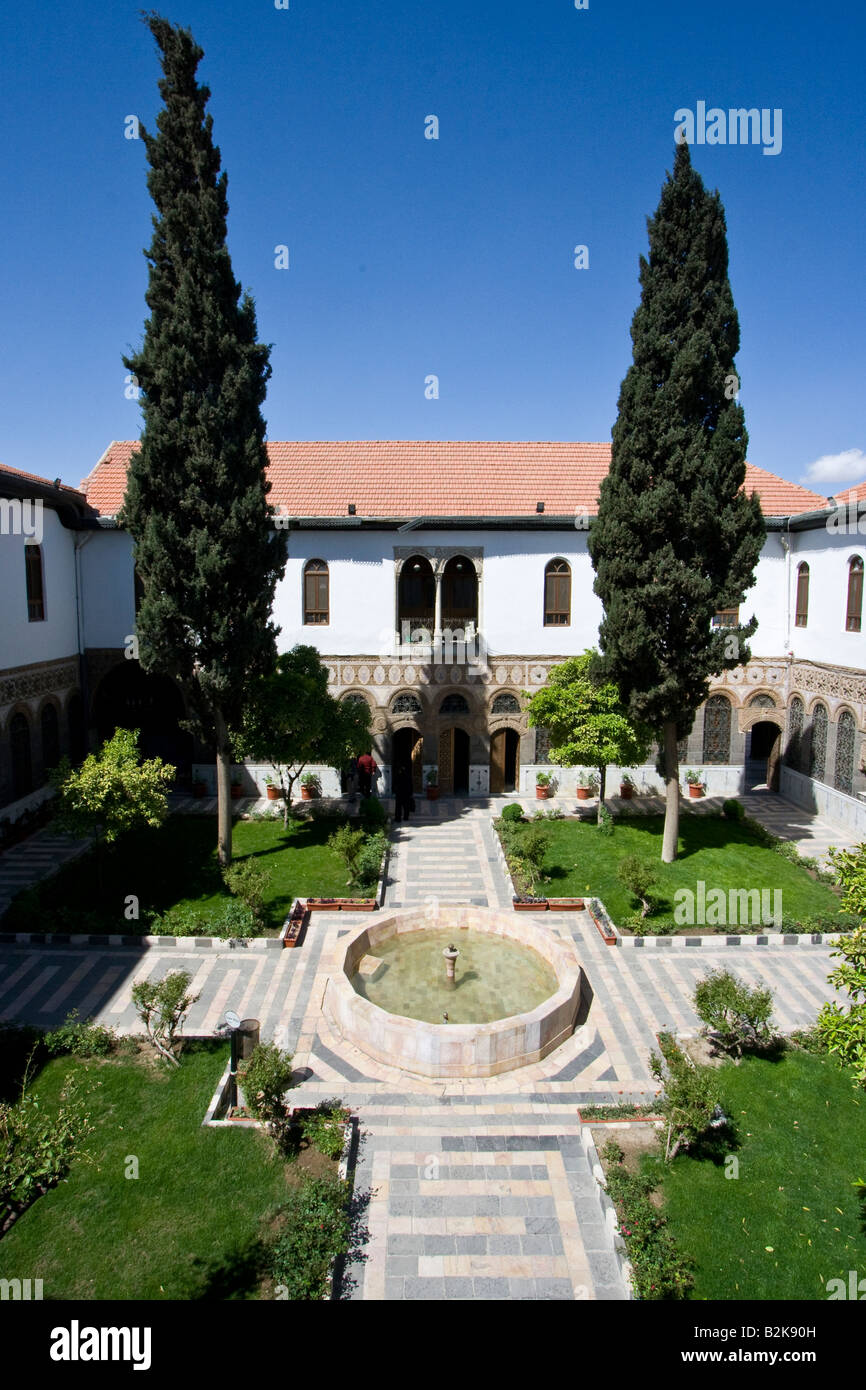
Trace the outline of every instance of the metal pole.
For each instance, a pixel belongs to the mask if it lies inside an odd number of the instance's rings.
[[[238,1043],[238,1029],[232,1029],[231,1034],[230,1079],[230,1093],[229,1097],[230,1111],[237,1107],[238,1102],[237,1081]]]

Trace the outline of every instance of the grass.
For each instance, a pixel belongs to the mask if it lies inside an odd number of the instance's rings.
[[[100,887],[92,852],[64,867],[57,875],[16,898],[3,920],[3,930],[147,934],[146,911],[163,912],[171,906],[189,906],[199,917],[207,917],[232,898],[222,881],[217,859],[216,822],[212,817],[173,815],[157,830],[134,831],[105,851]],[[347,870],[326,842],[341,820],[305,818],[283,826],[282,821],[235,821],[233,828],[233,853],[237,861],[249,857],[266,866],[272,877],[265,898],[265,917],[270,935],[278,931],[296,895],[345,896]],[[139,900],[139,921],[124,920],[124,904],[130,894]]]
[[[93,1162],[75,1161],[67,1180],[37,1199],[0,1241],[0,1277],[43,1278],[45,1299],[234,1299],[255,1297],[261,1276],[261,1224],[287,1197],[286,1165],[266,1136],[259,1131],[202,1129],[201,1121],[229,1052],[224,1043],[190,1043],[177,1071],[130,1056],[86,1064],[66,1057],[49,1061],[32,1086],[48,1108],[54,1106],[66,1075],[78,1068],[94,1086],[88,1107],[98,1127],[87,1143]],[[131,1155],[138,1160],[138,1178],[126,1178]]]
[[[841,1277],[847,1289],[849,1269],[866,1276],[866,1221],[852,1181],[866,1177],[866,1092],[852,1087],[850,1074],[831,1059],[789,1050],[776,1062],[749,1057],[738,1066],[726,1064],[721,1071],[723,1106],[737,1126],[739,1177],[726,1179],[724,1165],[680,1155],[663,1175],[664,1213],[680,1248],[696,1260],[694,1299],[819,1300],[828,1298],[827,1281]]]
[[[661,864],[661,846],[664,820],[661,816],[618,818],[613,835],[602,835],[594,823],[566,820],[548,822],[549,844],[543,868],[547,880],[537,890],[551,896],[579,896],[588,893],[601,898],[616,924],[640,907],[616,875],[622,858],[634,854],[654,866],[658,893],[665,905],[648,919],[653,923],[673,921],[674,892],[685,887],[694,893],[699,879],[710,889],[781,889],[783,912],[793,917],[837,914],[840,900],[828,886],[813,879],[804,868],[790,862],[771,849],[758,843],[748,828],[719,817],[685,815],[681,818],[677,859],[671,864]]]

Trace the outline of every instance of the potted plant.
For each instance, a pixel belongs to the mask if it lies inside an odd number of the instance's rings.
[[[582,774],[578,780],[577,791],[577,795],[578,799],[587,799],[597,791],[598,787],[598,780],[594,774]]]
[[[439,787],[438,766],[433,766],[428,771],[425,778],[426,784],[426,796],[428,800],[435,800],[439,798],[440,791]]]
[[[552,781],[552,774],[544,772],[538,772],[536,775],[536,795],[537,799],[546,799],[550,797],[553,789],[551,785]]]
[[[320,794],[320,781],[318,776],[313,773],[307,773],[301,780],[301,795],[303,800],[310,800]]]
[[[232,799],[240,799],[243,794],[241,780],[239,775],[235,774],[231,780],[230,794]]]
[[[622,777],[620,787],[620,796],[624,799],[630,799],[634,796],[635,784],[628,774]]]
[[[265,780],[267,798],[270,800],[279,800],[282,795],[282,788],[275,784],[273,779],[268,776]]]
[[[203,798],[207,793],[207,784],[202,778],[198,777],[193,779],[192,786],[192,795],[197,798]]]
[[[694,770],[689,770],[686,774],[686,781],[690,798],[700,798],[704,793],[704,787],[700,773]]]

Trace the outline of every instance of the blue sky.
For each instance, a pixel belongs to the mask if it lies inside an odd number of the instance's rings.
[[[783,150],[768,157],[759,145],[696,146],[692,159],[710,188],[719,187],[727,213],[732,284],[743,336],[738,362],[753,462],[799,482],[818,458],[865,450],[864,264],[866,215],[863,56],[866,18],[850,1],[701,5],[593,0],[580,12],[571,0],[439,0],[435,5],[406,0],[294,0],[278,11],[271,0],[164,0],[161,13],[190,27],[206,53],[199,76],[211,86],[215,136],[229,180],[229,244],[237,277],[256,299],[261,337],[274,345],[266,414],[269,438],[608,439],[626,367],[646,225],[674,156],[674,111],[697,106],[782,108]],[[151,127],[159,104],[157,50],[133,3],[81,0],[73,7],[4,1],[0,94],[0,462],[77,484],[112,439],[138,436],[140,408],[125,397],[121,353],[141,340],[151,211],[143,143],[124,138],[124,118],[133,113]],[[866,459],[855,452],[817,490],[866,478]],[[290,269],[275,269],[274,247],[289,245]],[[439,141],[424,139],[425,116],[439,117]],[[589,247],[589,269],[572,265],[576,244]],[[427,375],[439,376],[439,400],[424,398]]]

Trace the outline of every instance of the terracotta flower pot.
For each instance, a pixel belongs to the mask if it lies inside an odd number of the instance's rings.
[[[689,797],[695,799],[703,796],[704,792],[703,786],[699,784],[688,784]]]
[[[231,799],[240,799],[243,795],[243,790],[240,784],[233,784],[231,787]]]
[[[204,782],[195,781],[192,785],[192,795],[197,798],[202,798],[206,795],[207,787]]]
[[[282,792],[280,788],[272,785],[268,785],[266,790],[267,792],[267,799],[275,801],[281,799]]]
[[[428,785],[426,789],[426,798],[431,801],[439,799],[440,793],[440,788],[437,786],[432,786]]]
[[[620,789],[620,796],[624,799],[632,799],[634,790],[631,785],[621,784]]]
[[[551,787],[548,785],[536,785],[536,799],[548,799],[551,795]]]
[[[590,795],[590,789],[587,787],[577,787],[577,798],[583,800],[589,799]]]
[[[317,790],[316,786],[306,785],[302,785],[301,790],[301,796],[303,800],[311,800],[316,796]]]

